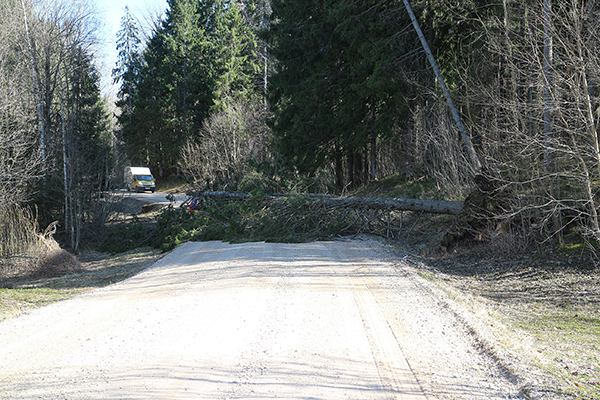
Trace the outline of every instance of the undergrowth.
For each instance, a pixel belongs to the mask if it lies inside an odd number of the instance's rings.
[[[156,233],[156,225],[151,217],[140,217],[133,215],[127,220],[115,223],[105,228],[105,235],[103,241],[98,250],[115,254],[130,251],[134,249],[148,245]]]

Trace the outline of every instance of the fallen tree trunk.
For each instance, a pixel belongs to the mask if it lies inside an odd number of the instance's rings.
[[[450,214],[455,215],[459,214],[463,206],[463,202],[454,201],[432,200],[397,198],[363,197],[331,197],[318,200],[328,205],[348,208],[367,209],[409,211],[423,212],[441,214]]]
[[[297,196],[305,196],[324,205],[337,208],[368,209],[394,211],[409,211],[455,215],[459,214],[463,207],[463,202],[455,201],[432,200],[397,198],[375,197],[343,197],[326,195],[304,194],[294,195]],[[216,192],[202,192],[195,195],[197,197],[223,198],[244,200],[248,198],[248,194],[237,192],[229,192],[220,191]],[[274,201],[290,195],[270,195],[269,197]]]

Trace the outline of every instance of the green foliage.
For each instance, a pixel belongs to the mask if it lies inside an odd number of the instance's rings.
[[[334,163],[337,170],[337,183],[340,188],[344,186],[342,172],[344,161],[348,158],[348,181],[359,182],[365,171],[358,162],[367,152],[368,145],[378,138],[388,137],[393,127],[404,124],[407,120],[405,97],[410,96],[411,87],[399,67],[412,59],[410,54],[414,52],[414,43],[399,40],[396,34],[410,24],[406,15],[399,13],[397,5],[377,1],[353,2],[308,1],[303,2],[272,1],[274,23],[269,35],[273,53],[279,62],[279,67],[271,80],[269,99],[274,115],[272,125],[277,150],[303,174],[311,175],[327,164]]]
[[[168,251],[187,241],[198,241],[219,240],[235,242],[256,241],[285,242],[303,242],[330,238],[342,234],[351,222],[344,215],[342,211],[319,208],[312,199],[299,195],[270,199],[261,190],[257,190],[244,200],[217,201],[203,198],[199,201],[197,209],[191,212],[186,208],[168,208],[158,218],[154,246],[164,251]]]
[[[129,155],[132,160],[168,174],[176,169],[182,148],[189,139],[198,139],[204,122],[211,112],[222,110],[231,100],[246,102],[256,98],[252,83],[258,72],[252,53],[255,46],[254,34],[245,26],[237,2],[226,0],[170,0],[165,19],[149,41],[143,53],[136,82],[131,90],[123,82],[122,93],[128,90],[133,94],[131,115],[121,118],[123,138],[127,145]],[[136,68],[136,59],[122,61],[127,65],[121,69],[130,70]],[[127,106],[121,101],[120,107]]]
[[[178,209],[170,206],[157,218],[157,234],[153,245],[163,251],[168,251],[187,241],[196,240],[223,240],[224,238],[221,228],[226,224],[220,221],[223,215],[220,209],[214,204],[204,204],[205,208],[204,212],[195,212],[191,213],[184,208]]]
[[[139,80],[142,63],[141,55],[142,51],[141,41],[137,34],[138,28],[136,23],[127,5],[124,10],[124,15],[121,20],[121,28],[117,33],[117,40],[116,47],[118,51],[118,60],[116,66],[112,71],[113,83],[121,83],[121,87],[117,95],[118,100],[116,104],[121,110],[118,120],[123,126],[131,122],[133,107],[133,102]]]
[[[153,236],[154,232],[153,226],[140,220],[135,214],[131,220],[105,227],[106,235],[99,249],[100,251],[112,253],[121,253],[138,248],[147,244]]]

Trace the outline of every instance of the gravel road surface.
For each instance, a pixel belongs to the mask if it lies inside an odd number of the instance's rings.
[[[149,269],[128,280],[0,323],[0,398],[5,399],[367,399],[521,399],[518,389],[495,362],[479,350],[476,340],[448,308],[446,299],[408,266],[387,254],[375,241],[355,240],[298,244],[259,243],[229,244],[218,242],[185,243]]]
[[[132,192],[128,192],[124,190],[115,191],[116,194],[121,194],[125,197],[135,199],[139,201],[144,203],[163,204],[167,205],[171,202],[165,197],[170,193],[160,192],[153,192],[155,193],[145,192],[140,193]],[[174,201],[176,206],[180,205],[182,202],[188,200],[190,197],[182,193],[176,193],[171,195],[173,195]]]

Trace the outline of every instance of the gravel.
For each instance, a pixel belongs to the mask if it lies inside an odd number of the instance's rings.
[[[70,299],[0,323],[0,397],[8,399],[140,399],[144,398],[185,399],[285,398],[310,399],[525,399],[514,379],[485,350],[448,297],[432,283],[419,276],[412,267],[387,253],[376,241],[352,240],[301,244],[248,243],[230,244],[219,242],[186,243],[143,272],[123,282]]]

